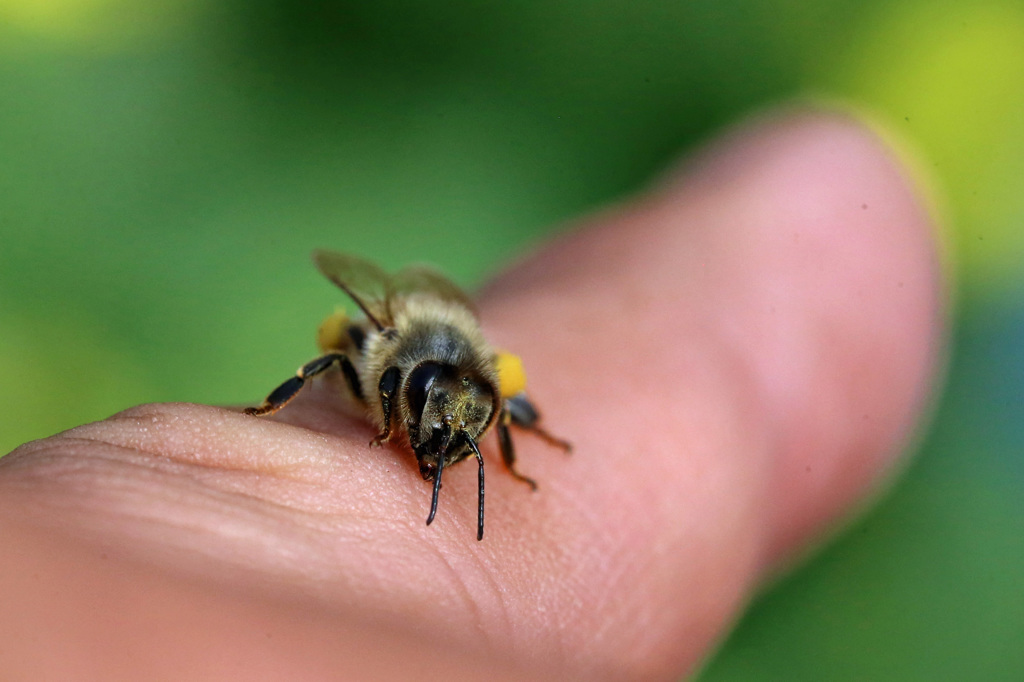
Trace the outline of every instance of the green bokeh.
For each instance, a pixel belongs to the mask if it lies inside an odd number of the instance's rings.
[[[918,463],[881,506],[808,565],[764,595],[702,675],[706,680],[849,679],[1024,679],[1017,633],[1024,632],[1022,474],[1024,375],[1024,11],[1019,2],[918,1],[656,2],[541,0],[358,3],[81,0],[0,0],[0,383],[0,451],[144,401],[251,402],[312,353],[315,324],[340,301],[308,263],[308,252],[319,245],[358,252],[390,265],[427,259],[471,286],[575,216],[640,186],[670,160],[740,116],[797,95],[836,97],[872,113],[914,158],[945,222],[962,289],[950,389]]]

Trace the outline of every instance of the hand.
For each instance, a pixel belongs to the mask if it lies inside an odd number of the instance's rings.
[[[528,434],[518,434],[519,467],[541,484],[536,494],[504,472],[491,436],[487,439],[487,536],[475,541],[476,466],[464,464],[447,475],[436,522],[423,525],[430,494],[410,454],[394,446],[368,449],[373,427],[339,413],[337,397],[320,382],[270,420],[201,405],[148,405],[25,446],[0,461],[0,604],[0,669],[13,679],[654,679],[673,680],[693,669],[736,618],[758,583],[805,551],[891,474],[927,400],[943,337],[941,276],[929,218],[891,154],[854,122],[824,113],[788,113],[749,123],[712,145],[645,194],[589,220],[492,284],[481,299],[482,318],[492,341],[523,356],[546,427],[575,445],[570,457]]]

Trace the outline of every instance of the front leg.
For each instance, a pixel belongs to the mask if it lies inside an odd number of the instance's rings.
[[[383,431],[371,440],[370,445],[382,446],[384,442],[388,441],[391,437],[394,408],[394,402],[400,382],[400,376],[398,367],[390,367],[382,374],[378,387],[383,417]]]
[[[304,365],[296,371],[296,375],[287,380],[271,392],[260,407],[251,407],[244,410],[247,415],[262,416],[275,413],[292,400],[304,386],[308,380],[330,368],[335,362],[339,363],[348,386],[357,400],[363,401],[363,395],[356,370],[346,355],[339,353],[333,352],[324,355]]]

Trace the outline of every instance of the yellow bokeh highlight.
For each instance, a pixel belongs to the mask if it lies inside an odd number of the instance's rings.
[[[866,18],[837,71],[839,90],[881,111],[896,129],[924,151],[928,173],[937,178],[948,198],[952,236],[963,279],[970,288],[994,292],[1019,289],[1024,282],[1024,56],[1024,6],[1020,3],[932,3],[918,1],[880,6],[878,15]]]
[[[204,0],[147,0],[143,2],[132,2],[128,0],[0,0],[0,31],[16,33],[29,38],[44,39],[64,45],[116,50],[142,45],[161,37],[175,35],[182,24],[193,15]]]

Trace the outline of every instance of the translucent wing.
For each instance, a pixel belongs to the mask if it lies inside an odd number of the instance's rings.
[[[395,297],[415,293],[431,294],[441,300],[462,305],[472,312],[474,308],[471,300],[458,286],[433,269],[423,266],[409,266],[392,275],[372,263],[354,256],[326,250],[318,250],[313,253],[314,262],[321,273],[347,293],[379,330],[392,325],[391,302]]]
[[[390,276],[383,270],[369,261],[350,255],[327,250],[315,250],[312,255],[312,259],[321,273],[349,295],[379,330],[392,324],[388,303],[391,289]]]
[[[460,287],[438,272],[429,267],[420,265],[413,265],[402,269],[393,276],[390,283],[391,287],[390,295],[401,295],[415,293],[429,293],[441,300],[458,304],[475,313],[474,305],[471,300]]]

